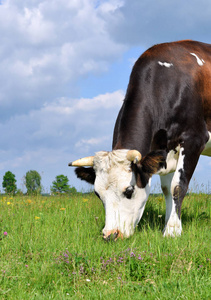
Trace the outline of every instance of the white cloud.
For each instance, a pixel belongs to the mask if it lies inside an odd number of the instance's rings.
[[[61,98],[49,104],[47,103],[39,109],[30,111],[28,114],[18,115],[8,120],[4,124],[0,124],[0,132],[6,132],[7,134],[1,136],[1,142],[2,146],[0,154],[3,159],[0,163],[0,168],[1,172],[5,172],[9,169],[19,176],[19,185],[21,179],[29,169],[35,169],[40,172],[44,172],[43,183],[45,186],[49,186],[55,176],[59,173],[71,174],[71,171],[67,167],[68,162],[75,159],[79,156],[91,155],[100,150],[111,150],[113,127],[119,110],[121,106],[124,94],[121,90],[116,92],[99,95],[93,98],[71,99]]]
[[[51,103],[47,103],[41,108],[36,110],[32,110],[27,114],[17,115],[12,117],[2,124],[0,124],[0,132],[5,133],[1,135],[2,153],[1,157],[12,157],[10,162],[6,159],[1,165],[2,170],[6,166],[15,167],[20,166],[21,162],[33,160],[25,153],[39,153],[40,149],[50,149],[58,150],[65,149],[70,153],[74,153],[74,148],[81,151],[85,151],[84,147],[86,142],[89,146],[86,151],[95,147],[97,148],[99,144],[104,145],[110,139],[108,147],[110,148],[114,123],[124,97],[123,91],[116,91],[116,92],[99,95],[93,98],[69,99],[63,98],[56,100]],[[14,158],[16,163],[13,162]],[[81,145],[81,150],[79,149]],[[45,164],[47,164],[47,159]]]
[[[45,43],[54,37],[54,28],[53,23],[46,20],[45,19],[43,14],[39,8],[34,8],[30,9],[26,7],[25,7],[23,11],[23,15],[20,16],[19,21],[20,30],[27,40],[34,45],[38,44]]]
[[[4,119],[10,116],[11,112],[22,113],[25,111],[42,106],[44,102],[53,100],[59,97],[71,95],[72,98],[78,96],[79,86],[79,80],[89,74],[99,74],[108,70],[109,64],[123,52],[125,48],[124,46],[114,42],[106,30],[106,21],[102,17],[110,11],[103,9],[104,2],[100,3],[96,9],[95,5],[96,1],[84,0],[72,1],[61,1],[55,0],[50,3],[44,0],[34,1],[24,1],[19,3],[13,0],[9,1],[4,1],[0,8],[0,34],[2,41],[0,48],[0,78],[2,85],[0,98],[1,114]],[[116,1],[105,1],[112,6],[114,11],[118,6]]]
[[[105,149],[105,144],[110,145],[111,141],[111,136],[104,136],[102,137],[86,139],[82,139],[78,141],[75,145],[76,152],[81,152],[81,150],[82,148],[84,153],[92,152],[92,155],[94,155],[94,152],[90,149],[93,149],[93,147],[97,148],[101,150],[106,149],[108,149],[108,145]],[[92,135],[92,132],[90,132],[90,135]]]
[[[76,110],[80,111],[82,110],[87,111],[91,111],[101,109],[106,109],[118,106],[119,108],[124,98],[124,92],[122,91],[116,91],[112,93],[107,93],[103,95],[99,95],[91,99],[82,98],[82,99],[76,101],[74,106],[73,107],[73,111],[77,111]]]

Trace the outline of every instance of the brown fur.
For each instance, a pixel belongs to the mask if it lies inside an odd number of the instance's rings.
[[[166,153],[167,152],[159,150],[161,151],[153,151],[151,152],[142,159],[140,163],[142,167],[142,170],[143,172],[148,174],[150,178],[153,174],[154,174],[158,172],[158,170],[164,167],[165,169],[166,167]]]
[[[162,150],[157,150],[159,151],[153,151],[151,152],[147,155],[143,157],[141,161],[138,165],[134,164],[132,164],[132,168],[136,175],[136,179],[137,185],[139,188],[143,188],[147,185],[149,180],[152,175],[156,173],[162,168],[166,168],[166,157],[167,155],[166,151]]]

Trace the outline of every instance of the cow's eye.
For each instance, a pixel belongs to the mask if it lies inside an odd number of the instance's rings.
[[[128,199],[131,199],[132,195],[134,191],[134,186],[129,186],[129,188],[128,186],[124,192],[123,191],[124,196]]]

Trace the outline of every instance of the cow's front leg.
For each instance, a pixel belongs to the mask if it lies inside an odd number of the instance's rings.
[[[166,236],[171,236],[173,237],[181,235],[182,229],[182,227],[181,220],[177,212],[176,208],[176,204],[173,198],[171,191],[172,178],[174,177],[174,173],[170,173],[164,176],[160,176],[161,182],[161,186],[165,197],[166,205],[165,225],[165,227],[163,231],[163,235]]]
[[[200,154],[204,147],[204,145],[198,141],[199,143],[191,144],[192,139],[189,139],[190,142],[182,143],[186,146],[180,146],[179,156],[176,169],[173,175],[169,174],[163,177],[161,180],[162,189],[163,189],[166,200],[166,208],[167,212],[166,217],[166,223],[164,231],[164,236],[175,236],[180,235],[182,230],[181,219],[181,210],[182,202],[184,198],[188,188],[189,182],[195,169]]]

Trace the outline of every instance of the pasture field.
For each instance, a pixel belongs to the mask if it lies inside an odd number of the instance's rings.
[[[0,299],[115,299],[211,299],[211,194],[190,194],[185,197],[182,210],[183,232],[181,238],[162,238],[165,216],[165,202],[162,195],[150,195],[143,217],[133,236],[127,239],[107,243],[103,241],[101,231],[104,225],[104,208],[99,199],[93,194],[83,194],[77,193],[70,196],[31,197],[27,196],[0,197]]]

